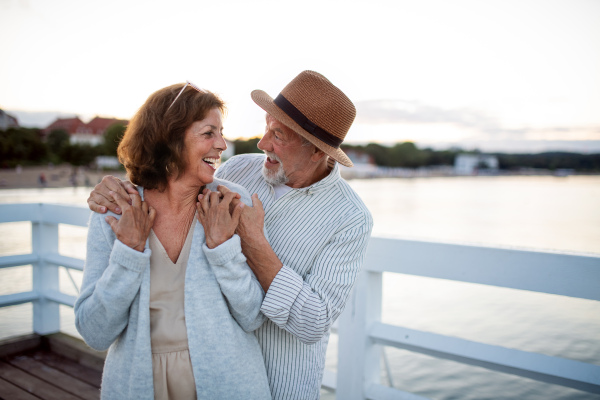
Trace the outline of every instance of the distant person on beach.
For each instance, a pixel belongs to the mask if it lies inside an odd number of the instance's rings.
[[[47,180],[45,175],[43,172],[39,174],[38,180],[39,182],[42,187],[46,187],[47,185]]]
[[[217,163],[227,146],[222,136],[224,103],[214,94],[190,84],[180,84],[163,88],[152,94],[132,119],[118,148],[118,154],[137,190],[126,193],[109,193],[122,212],[104,217],[94,213],[90,218],[85,265],[81,292],[75,304],[76,327],[86,342],[97,350],[109,349],[103,372],[101,395],[103,399],[271,399],[265,366],[257,338],[253,333],[265,320],[260,308],[265,294],[242,255],[240,238],[235,233],[244,206],[252,204],[249,194],[239,185],[213,177]],[[217,186],[228,191],[224,194],[216,191]]]
[[[364,258],[373,223],[369,211],[351,187],[341,178],[338,163],[349,167],[353,164],[340,147],[355,117],[355,107],[345,94],[322,75],[312,71],[304,71],[289,83],[274,100],[261,90],[252,91],[252,99],[267,112],[265,134],[257,145],[265,154],[246,154],[233,157],[218,169],[216,176],[240,184],[253,193],[252,200],[253,206],[244,208],[236,231],[241,238],[243,252],[266,293],[261,310],[268,319],[256,332],[263,354],[273,399],[319,399],[326,351],[332,324],[343,310]],[[105,177],[91,194],[88,203],[92,210],[102,213],[107,211],[119,212],[108,191],[125,194],[136,192],[130,183],[116,184],[116,178]],[[229,188],[219,187],[220,193],[229,194]],[[231,205],[236,205],[238,200],[232,199]],[[268,238],[262,233],[265,226]]]

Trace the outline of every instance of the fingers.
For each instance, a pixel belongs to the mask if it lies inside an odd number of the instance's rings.
[[[112,230],[116,233],[117,231],[117,227],[118,221],[115,217],[111,216],[106,216],[105,219],[106,222],[110,225]]]
[[[102,206],[97,203],[91,199],[91,197],[87,199],[88,206],[93,212],[100,213],[106,213],[107,209],[105,206]]]
[[[95,190],[97,190],[103,193],[110,191],[113,191],[119,194],[124,198],[127,198],[128,193],[123,187],[120,180],[118,178],[108,175],[110,176],[104,176],[100,184],[96,186]]]
[[[156,217],[156,211],[153,207],[149,206],[149,218],[150,226],[153,226],[154,221]]]
[[[225,195],[226,194],[233,191],[230,190],[230,189],[223,185],[218,185],[217,187],[218,191],[219,191]]]
[[[258,208],[262,211],[264,211],[262,203],[259,198],[257,193],[256,195],[256,193],[251,196],[252,200],[252,203],[253,207]]]
[[[112,191],[118,193],[125,198],[129,199],[128,194],[122,187],[120,183],[120,180],[112,176],[104,176],[101,182],[95,186],[88,199],[88,206],[92,211],[103,213],[109,210],[117,214],[120,214],[122,210],[114,201],[109,192]]]
[[[132,205],[135,207],[140,207],[142,204],[141,196],[137,192],[134,194],[128,194],[126,198],[129,199],[128,203]]]
[[[117,214],[121,214],[121,210],[111,197],[108,191],[104,192],[105,188],[99,187],[103,184],[98,184],[95,189],[91,192],[89,197],[87,201],[88,205],[91,210],[96,212],[103,213],[109,210]]]
[[[127,198],[122,197],[120,194],[113,191],[111,191],[109,192],[111,196],[120,208],[123,209],[130,206],[129,205],[128,201],[130,195],[127,195]]]
[[[227,191],[229,192],[224,193],[223,199],[221,200],[221,204],[226,207],[229,208],[230,203],[235,199],[237,199],[240,197],[239,194],[236,193],[231,191]]]
[[[233,222],[236,227],[239,223],[242,212],[245,206],[246,205],[242,202],[240,202],[240,204],[236,207],[235,207],[233,212],[231,216]]]
[[[208,194],[210,205],[212,206],[216,206],[218,205],[220,201],[219,199],[221,194],[219,193],[221,192],[211,192]]]
[[[121,181],[120,183],[127,193],[132,194],[138,194],[138,190],[137,189],[131,182],[127,181]]]
[[[240,199],[241,197],[242,196],[238,193],[234,192],[225,186],[223,185],[218,185],[217,188],[220,192],[224,195],[228,193],[233,193],[235,196],[235,198]]]

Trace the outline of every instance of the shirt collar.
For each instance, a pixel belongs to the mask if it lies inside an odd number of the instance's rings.
[[[334,166],[328,175],[324,178],[318,181],[307,187],[303,188],[295,189],[302,192],[303,190],[307,194],[318,192],[329,189],[329,188],[337,183],[341,178],[339,167],[339,163],[335,162]]]

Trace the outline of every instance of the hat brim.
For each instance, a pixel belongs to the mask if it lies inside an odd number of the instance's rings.
[[[265,92],[261,90],[255,90],[251,92],[251,96],[254,102],[269,114],[282,123],[300,135],[336,161],[347,167],[352,167],[353,163],[345,153],[341,149],[330,146],[326,144],[305,130],[275,104],[270,96]]]

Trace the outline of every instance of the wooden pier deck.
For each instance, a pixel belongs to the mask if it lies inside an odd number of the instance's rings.
[[[0,341],[0,399],[30,400],[51,399],[61,400],[100,399],[100,389],[101,377],[105,354],[91,350],[80,340],[64,334],[59,333],[45,336],[33,335]]]

